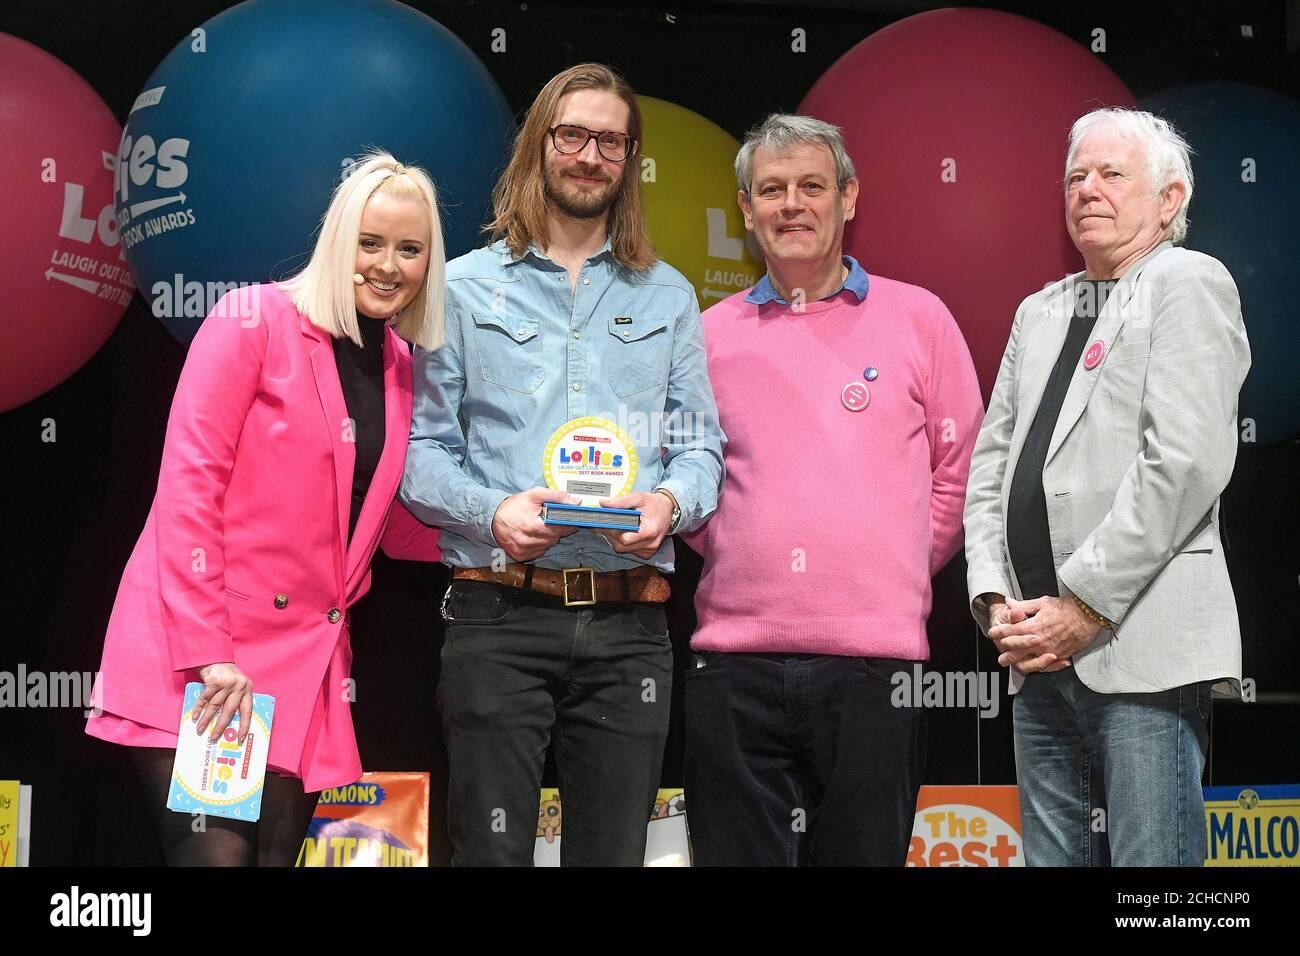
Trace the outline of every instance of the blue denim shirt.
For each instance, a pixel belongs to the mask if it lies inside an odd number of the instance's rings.
[[[832,295],[836,295],[846,289],[853,293],[860,303],[868,294],[869,276],[853,256],[842,256],[844,264],[849,268],[849,273],[842,284]],[[744,298],[746,302],[760,305],[774,301],[787,305],[791,304],[780,297],[771,282],[769,274],[765,274]]]
[[[413,422],[400,498],[423,522],[440,527],[443,561],[455,567],[483,567],[503,559],[490,531],[494,512],[507,495],[545,485],[542,456],[551,433],[572,418],[593,416],[611,419],[630,435],[639,463],[633,490],[650,492],[661,487],[674,494],[683,512],[677,531],[695,530],[715,511],[723,479],[723,436],[710,383],[695,290],[680,273],[662,261],[640,274],[618,265],[607,242],[583,264],[574,293],[567,270],[533,247],[516,261],[503,240],[448,262],[446,274],[446,344],[433,352],[415,349]],[[587,566],[609,571],[648,564],[670,572],[674,555],[670,537],[649,561],[614,552],[608,539],[595,531],[579,528],[533,563],[548,568]]]

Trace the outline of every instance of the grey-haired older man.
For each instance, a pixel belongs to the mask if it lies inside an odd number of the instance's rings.
[[[1208,256],[1174,246],[1185,238],[1193,182],[1187,144],[1167,122],[1146,112],[1104,108],[1080,118],[1071,130],[1065,177],[1065,225],[1087,268],[1026,298],[1017,312],[972,463],[965,510],[966,547],[973,612],[1013,672],[1015,742],[1025,855],[1028,865],[1202,865],[1207,851],[1202,785],[1210,694],[1239,694],[1241,668],[1238,620],[1219,533],[1219,497],[1233,470],[1237,440],[1237,397],[1251,360],[1236,288],[1224,265]]]

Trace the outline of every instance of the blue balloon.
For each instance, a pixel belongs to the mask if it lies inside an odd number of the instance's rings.
[[[448,258],[481,245],[479,229],[489,214],[491,189],[506,157],[514,122],[509,106],[487,69],[457,37],[429,17],[393,0],[249,0],[214,17],[183,40],[156,69],[130,111],[120,147],[115,202],[127,259],[141,291],[170,332],[186,345],[228,284],[282,279],[305,264],[334,185],[367,149],[376,146],[428,170],[437,185]]]
[[[1188,247],[1216,257],[1228,267],[1240,291],[1243,317],[1251,347],[1252,366],[1241,394],[1239,418],[1254,420],[1256,442],[1280,441],[1300,431],[1300,374],[1295,366],[1300,355],[1300,319],[1291,288],[1300,259],[1300,233],[1296,219],[1300,206],[1300,178],[1297,174],[1297,158],[1300,154],[1300,102],[1275,92],[1239,83],[1199,83],[1175,87],[1143,99],[1143,107],[1171,121],[1184,133],[1193,150],[1194,193],[1189,210]]]

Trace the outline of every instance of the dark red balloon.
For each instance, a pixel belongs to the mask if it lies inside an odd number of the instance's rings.
[[[1028,294],[1083,266],[1065,230],[1062,186],[1068,131],[1074,119],[1099,106],[1135,106],[1137,101],[1100,55],[1087,49],[1094,37],[1069,38],[1035,21],[983,9],[944,9],[909,17],[875,33],[853,47],[818,80],[800,105],[800,111],[841,126],[861,184],[856,216],[846,232],[846,248],[868,271],[926,287],[944,299],[965,334],[987,401],[1018,303]]]
[[[122,128],[98,94],[79,74],[50,54],[17,37],[0,33],[0,181],[5,185],[4,226],[0,234],[0,285],[6,296],[6,313],[0,327],[0,412],[17,407],[53,389],[81,368],[112,335],[134,293],[134,282],[122,254],[113,201],[115,161]]]

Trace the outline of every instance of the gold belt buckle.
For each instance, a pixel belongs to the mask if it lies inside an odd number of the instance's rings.
[[[588,567],[562,569],[563,579],[564,603],[566,607],[596,605],[595,569]],[[570,574],[577,575],[585,572],[588,576],[591,598],[587,600],[578,600],[570,598],[569,590]]]

